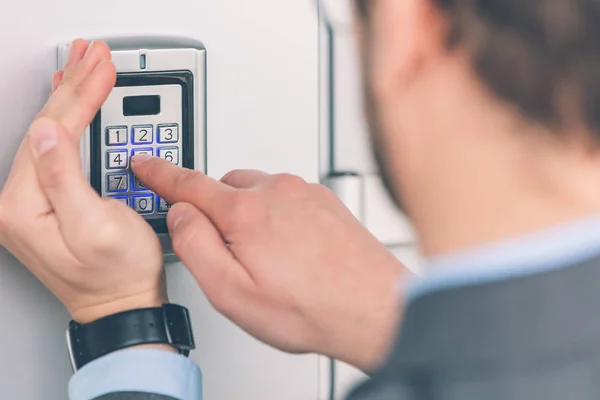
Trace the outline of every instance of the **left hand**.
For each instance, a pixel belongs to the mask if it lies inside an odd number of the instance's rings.
[[[86,323],[111,314],[135,308],[160,306],[166,301],[160,244],[156,235],[149,225],[133,210],[118,201],[101,198],[87,182],[82,172],[79,148],[80,136],[85,131],[114,86],[116,74],[108,46],[102,42],[95,42],[91,45],[81,39],[72,43],[69,60],[64,71],[55,75],[52,93],[47,103],[35,119],[19,149],[7,181],[0,195],[0,242],[36,275],[65,305],[75,320]]]

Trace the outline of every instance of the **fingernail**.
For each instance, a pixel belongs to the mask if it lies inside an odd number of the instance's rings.
[[[107,58],[104,58],[94,67],[93,71],[97,71],[104,67],[108,60]]]
[[[30,137],[30,145],[35,156],[40,156],[46,153],[58,145],[59,136],[54,123],[46,119],[40,119],[33,124],[29,135]]]
[[[132,157],[131,162],[134,163],[138,164],[148,160],[153,157],[147,154],[137,154]]]
[[[74,64],[76,55],[74,51],[75,44],[76,40],[73,40],[70,45],[68,58],[67,63],[68,66],[72,66]]]
[[[91,54],[92,51],[95,43],[95,41],[91,41],[84,55],[84,58],[87,58],[89,54]]]
[[[170,231],[174,231],[181,222],[183,221],[184,217],[182,214],[175,219],[170,228]]]
[[[184,219],[186,215],[186,208],[175,205],[173,205],[168,214],[167,219],[167,223],[170,235],[174,232]]]

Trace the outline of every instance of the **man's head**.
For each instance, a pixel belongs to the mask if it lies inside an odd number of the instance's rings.
[[[550,223],[552,216],[560,219],[600,208],[590,197],[593,189],[600,201],[600,166],[594,149],[600,133],[600,0],[354,0],[358,16],[358,34],[363,63],[367,115],[377,156],[393,196],[413,220],[424,238],[426,251],[437,253],[477,243],[474,235],[443,225],[458,223],[450,214],[458,215],[483,238],[490,239],[505,236]],[[498,229],[476,225],[493,223],[492,214],[505,215],[506,223],[498,222]],[[434,230],[458,237],[455,241],[440,238]],[[544,205],[542,199],[556,195],[562,198]]]

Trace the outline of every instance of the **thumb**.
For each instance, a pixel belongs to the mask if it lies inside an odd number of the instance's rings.
[[[167,222],[172,239],[173,248],[178,257],[194,276],[210,301],[218,311],[224,314],[236,303],[240,301],[244,295],[245,289],[251,282],[250,276],[242,265],[235,259],[218,231],[209,218],[192,205],[188,203],[175,203],[169,212]]]
[[[81,163],[79,149],[72,137],[59,123],[49,118],[43,117],[33,123],[30,129],[28,140],[34,166],[41,187],[53,209],[58,219],[61,229],[64,233],[79,231],[78,227],[85,225],[84,221],[92,215],[98,217],[99,209],[98,205],[100,201],[99,197],[86,180],[81,170]]]

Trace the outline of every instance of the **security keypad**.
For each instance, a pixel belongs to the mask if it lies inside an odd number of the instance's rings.
[[[118,173],[107,171],[106,175],[105,191],[109,194],[118,194],[130,192],[145,192],[132,194],[128,197],[120,195],[113,198],[126,202],[140,214],[151,214],[155,212],[155,205],[157,213],[167,213],[171,207],[165,200],[158,197],[153,193],[131,172],[129,167],[131,158],[138,154],[156,155],[176,165],[180,165],[179,127],[177,123],[154,125],[106,127],[107,142],[106,159],[106,170],[124,170]],[[122,150],[112,150],[108,148],[115,145],[126,146],[132,151]],[[131,143],[126,139],[131,136]],[[169,143],[164,146],[160,143]]]
[[[189,130],[193,122],[193,118],[186,114],[186,90],[192,90],[185,85],[185,80],[179,79],[172,83],[161,81],[154,85],[144,84],[131,84],[130,80],[124,80],[131,85],[116,85],[101,109],[95,121],[95,131],[102,137],[96,141],[95,154],[100,163],[99,168],[92,172],[97,178],[97,189],[102,196],[120,201],[126,204],[150,222],[159,232],[166,229],[166,215],[172,206],[149,189],[131,171],[131,160],[135,155],[142,154],[159,157],[176,165],[188,168],[194,165],[184,165],[186,144],[192,141]],[[144,74],[143,83],[152,81]],[[193,155],[188,154],[188,160],[193,160]]]

